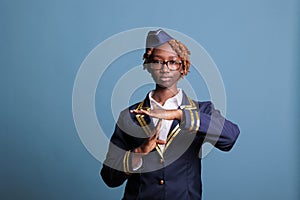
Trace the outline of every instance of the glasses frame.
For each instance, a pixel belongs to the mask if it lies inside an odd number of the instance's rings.
[[[168,70],[172,71],[176,71],[179,70],[182,65],[182,61],[172,60],[164,60],[166,61],[160,60],[156,60],[152,59],[150,63],[148,64],[150,64],[150,68],[154,70],[162,70],[165,65],[167,66]],[[175,65],[178,65],[176,69],[173,69],[169,67],[170,62],[176,62]],[[153,65],[156,65],[154,64],[159,65],[160,65],[160,68],[153,68]]]

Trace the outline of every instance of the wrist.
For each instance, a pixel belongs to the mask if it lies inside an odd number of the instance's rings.
[[[142,156],[147,154],[145,153],[144,153],[141,147],[138,147],[133,150],[134,154],[134,156],[138,157],[142,157]]]
[[[141,153],[138,152],[140,152],[140,148],[135,148],[137,149],[133,149],[132,162],[131,160],[132,164],[132,170],[135,171],[139,169],[142,165],[142,157]]]
[[[139,154],[141,153],[141,149],[142,148],[138,147],[134,149],[133,152]]]

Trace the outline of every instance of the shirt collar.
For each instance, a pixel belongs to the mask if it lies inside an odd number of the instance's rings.
[[[176,105],[176,107],[180,106],[182,103],[183,93],[181,88],[178,88],[178,93],[174,96],[166,100],[166,102],[172,102],[172,104]],[[164,108],[164,106],[163,106],[156,101],[152,98],[153,92],[152,90],[151,93],[150,91],[148,98],[149,96],[150,104],[150,105],[152,109],[154,104],[162,108]]]

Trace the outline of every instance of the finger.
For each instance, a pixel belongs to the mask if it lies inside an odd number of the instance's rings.
[[[155,128],[156,132],[160,130],[162,123],[162,119],[159,119]]]
[[[163,145],[167,143],[166,142],[162,140],[156,140],[156,143],[159,144]]]
[[[157,139],[158,138],[161,127],[162,121],[160,118],[155,128],[155,139]]]
[[[140,111],[144,114],[150,116],[151,116],[150,111],[149,109],[149,111],[147,110],[141,109]]]
[[[161,128],[162,123],[162,119],[159,119],[155,128],[155,133],[157,136]]]
[[[151,116],[149,111],[142,109],[138,110],[132,110],[129,112],[136,114],[146,115]]]
[[[130,110],[131,113],[138,114],[143,114],[141,110],[133,109],[135,110]]]
[[[161,127],[161,119],[157,122],[157,126],[156,124],[155,129],[152,133],[154,135],[151,135],[150,139],[149,137],[150,140],[155,139],[156,140],[158,138],[160,129]]]

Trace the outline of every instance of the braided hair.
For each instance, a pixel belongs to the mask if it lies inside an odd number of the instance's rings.
[[[175,51],[182,62],[182,68],[183,72],[182,74],[182,78],[186,75],[188,74],[190,67],[190,57],[189,59],[190,52],[186,46],[181,42],[177,40],[173,39],[169,41],[168,42],[168,43],[174,51]],[[143,56],[144,64],[144,69],[146,68],[146,64],[151,63],[152,56],[154,49],[153,47],[149,48],[146,48],[146,50]]]

